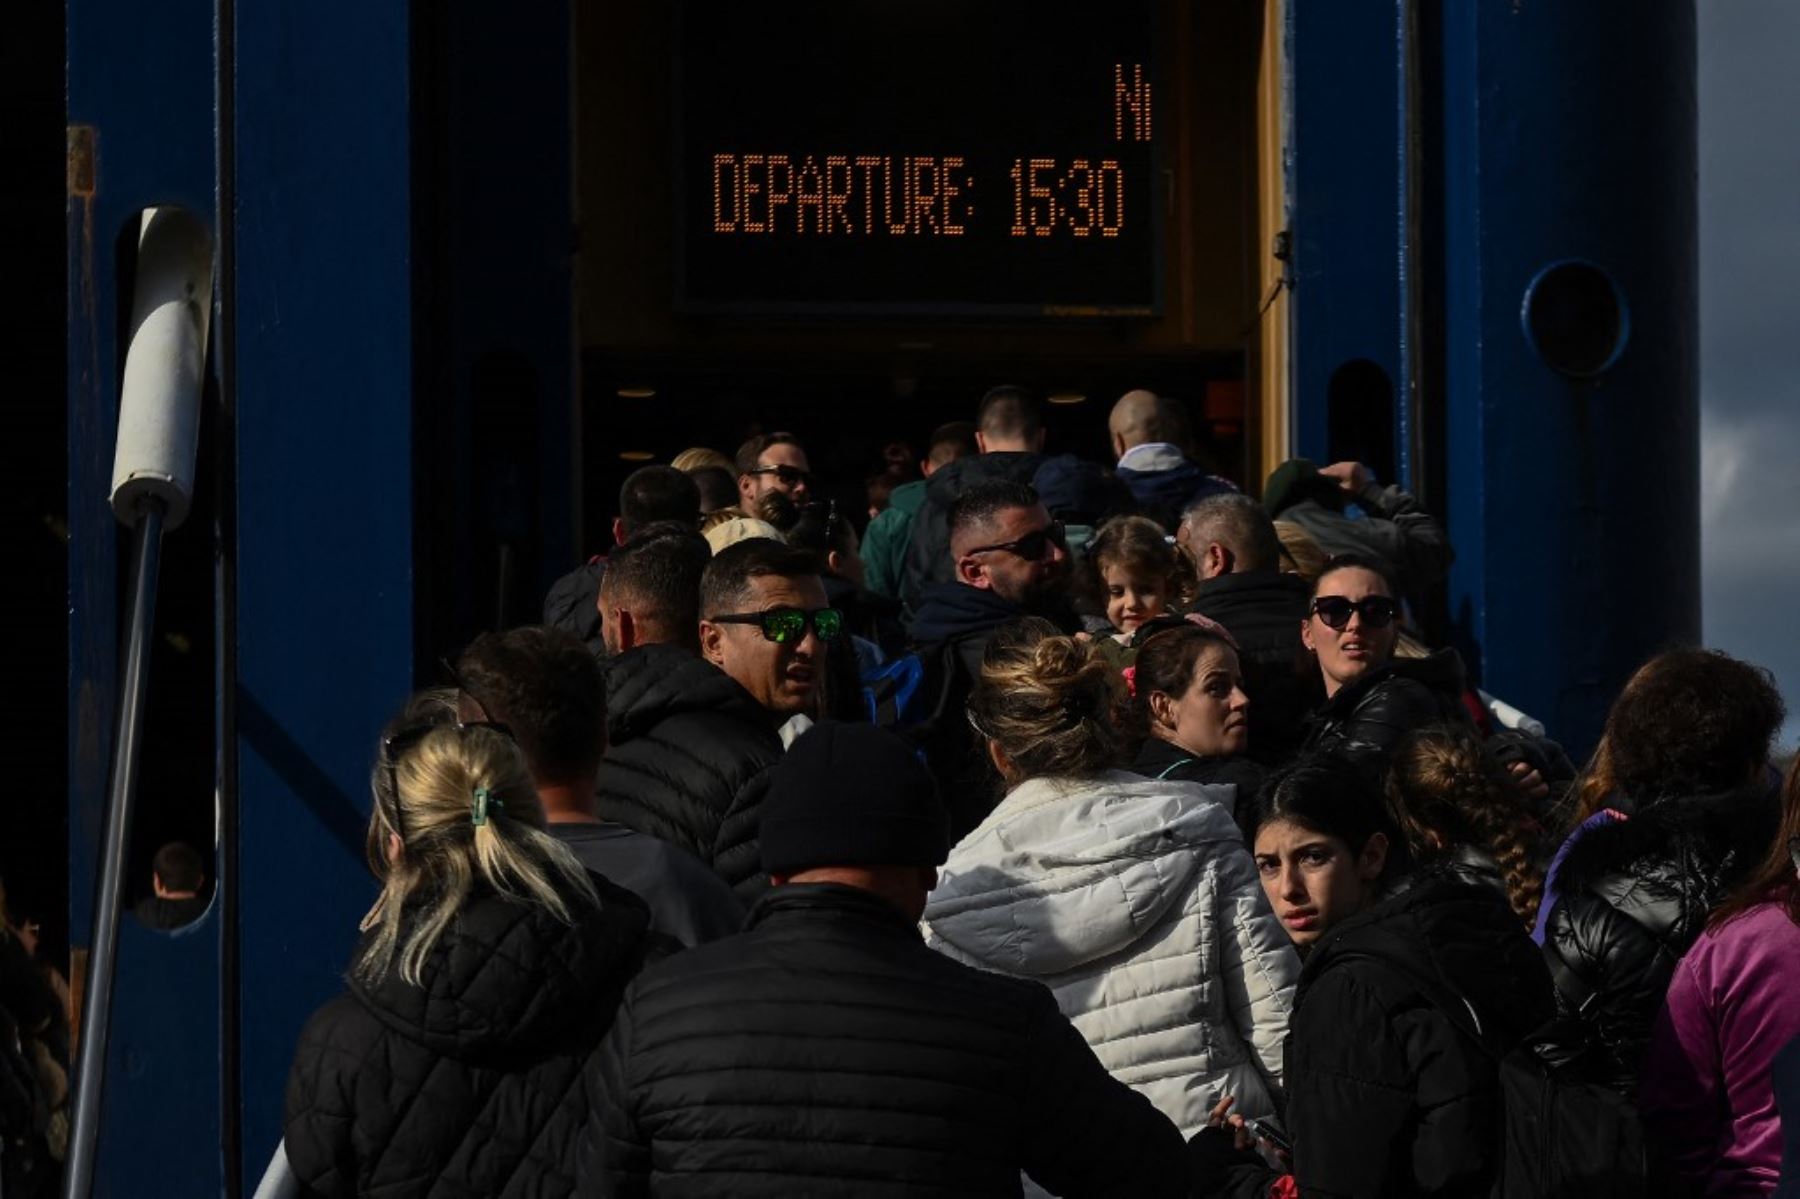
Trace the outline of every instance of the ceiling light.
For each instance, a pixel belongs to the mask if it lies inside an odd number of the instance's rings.
[[[618,453],[619,459],[632,462],[641,462],[652,461],[655,456],[652,452],[644,450],[625,450]]]
[[[1049,403],[1057,405],[1072,405],[1084,402],[1087,398],[1086,394],[1075,392],[1060,392],[1052,394],[1048,397]]]
[[[654,398],[657,393],[655,387],[637,385],[620,387],[615,392],[620,398],[633,399],[645,399]]]

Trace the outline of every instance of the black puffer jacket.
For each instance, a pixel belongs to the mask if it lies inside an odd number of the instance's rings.
[[[596,910],[584,900],[576,922],[565,925],[545,909],[487,894],[467,904],[429,956],[420,987],[405,983],[395,969],[373,987],[353,981],[350,991],[314,1013],[301,1035],[286,1093],[285,1144],[289,1160],[306,1193],[324,1196],[556,1196],[573,1194],[579,1137],[590,1112],[583,1076],[647,947],[648,912],[636,897],[599,879],[602,907]]]
[[[675,645],[643,645],[607,663],[608,748],[599,771],[596,790],[599,816],[675,844],[705,861],[749,903],[764,889],[757,832],[769,773],[783,750],[768,713],[735,681],[711,664]]]
[[[1186,1194],[1181,1135],[1145,1099],[1109,1076],[1042,986],[973,970],[925,948],[914,923],[872,893],[834,885],[789,885],[766,894],[742,935],[692,950],[648,973],[631,989],[600,1057],[592,1136],[583,1151],[584,1193],[605,1196],[856,1196],[1019,1195],[1022,1168],[1053,1192],[1068,1196],[1158,1196]]]
[[[1413,730],[1437,724],[1468,724],[1471,718],[1461,702],[1464,674],[1462,661],[1454,650],[1444,648],[1423,659],[1395,659],[1340,689],[1309,717],[1302,749],[1310,753],[1325,753],[1367,771],[1379,786],[1400,741]]]
[[[1494,887],[1448,862],[1426,867],[1396,893],[1335,929],[1311,952],[1302,971],[1286,1053],[1287,1127],[1294,1145],[1294,1172],[1303,1196],[1486,1196],[1497,1164],[1501,1110],[1496,1058],[1553,1015],[1552,989],[1541,960],[1514,913]],[[1479,1026],[1488,1049],[1476,1043],[1468,1030]]]
[[[1267,766],[1287,760],[1299,746],[1307,713],[1324,697],[1317,670],[1299,637],[1309,604],[1308,585],[1297,576],[1267,571],[1226,574],[1200,583],[1189,610],[1221,623],[1237,643],[1245,693],[1251,702],[1249,757]]]
[[[549,627],[564,629],[581,639],[596,656],[602,656],[605,652],[597,603],[600,585],[607,565],[606,557],[597,556],[557,580],[548,591],[544,602],[543,623]]]
[[[1566,1012],[1580,1009],[1589,1036],[1586,1064],[1594,1078],[1635,1097],[1643,1054],[1678,961],[1703,931],[1708,914],[1761,860],[1776,837],[1779,814],[1777,798],[1761,784],[1741,792],[1661,799],[1641,807],[1627,819],[1591,827],[1571,846],[1557,873],[1557,900],[1546,925],[1544,952],[1557,979],[1560,1004]],[[1558,1046],[1573,1058],[1580,1047]]]

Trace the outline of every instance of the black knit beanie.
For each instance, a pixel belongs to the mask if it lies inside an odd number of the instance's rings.
[[[776,768],[761,812],[760,837],[763,871],[785,874],[810,868],[859,865],[936,866],[946,862],[949,846],[948,819],[931,774],[908,745],[895,735],[871,725],[822,720],[797,739]]]

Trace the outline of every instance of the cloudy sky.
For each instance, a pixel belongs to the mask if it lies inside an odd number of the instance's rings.
[[[1792,0],[1699,0],[1700,185],[1702,478],[1704,625],[1708,643],[1774,669],[1792,713],[1783,741],[1790,751],[1800,735],[1800,70],[1800,4]]]

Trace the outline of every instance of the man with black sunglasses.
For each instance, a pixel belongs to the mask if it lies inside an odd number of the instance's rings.
[[[781,492],[800,505],[807,501],[812,478],[807,456],[797,437],[788,432],[775,432],[752,437],[741,446],[736,455],[740,504],[747,512],[754,512],[757,501],[771,491]]]
[[[1021,483],[994,480],[968,489],[950,506],[949,519],[951,552],[955,563],[955,580],[925,586],[910,630],[914,649],[924,668],[924,689],[936,698],[929,710],[950,714],[917,734],[928,762],[941,781],[957,838],[979,824],[995,798],[986,760],[961,715],[979,674],[988,641],[998,627],[1025,615],[1044,616],[1071,633],[1078,627],[1065,602],[1070,561],[1063,527],[1053,520],[1032,487]]]

